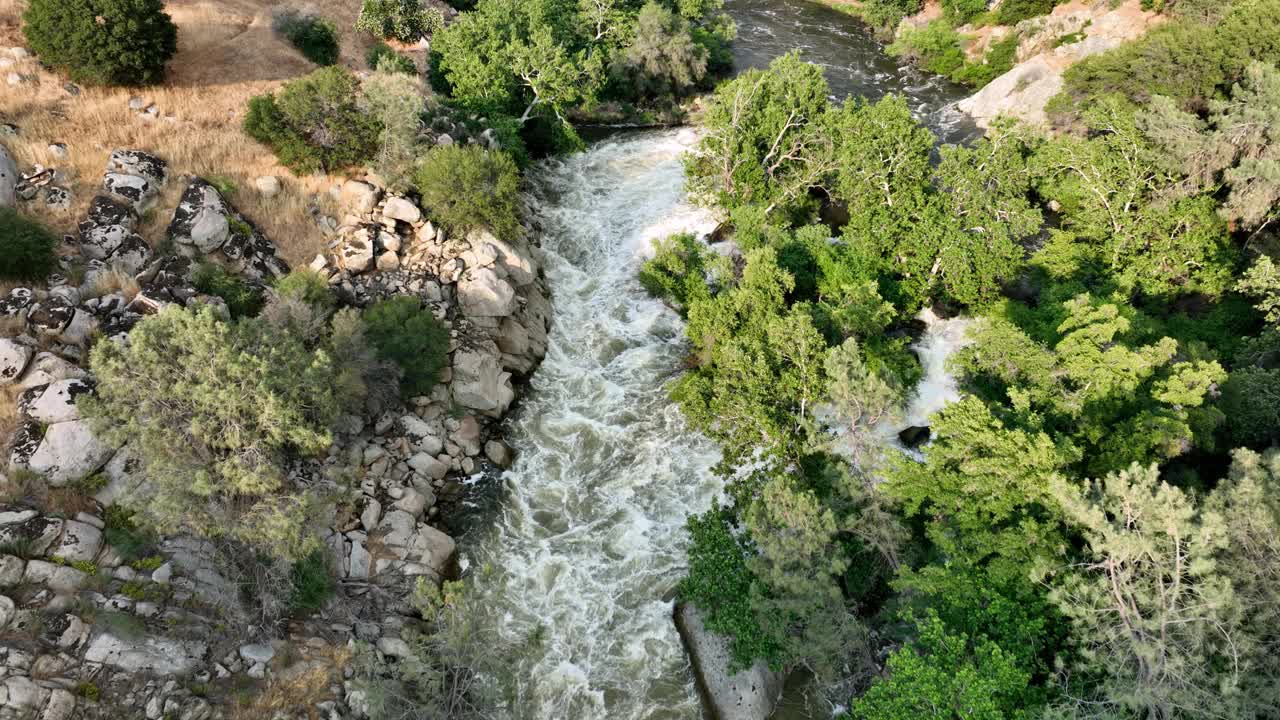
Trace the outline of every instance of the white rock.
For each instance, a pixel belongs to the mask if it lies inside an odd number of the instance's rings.
[[[372,531],[377,525],[381,516],[381,503],[375,499],[369,500],[361,514],[361,523],[363,528],[367,531]]]
[[[10,598],[0,594],[0,630],[3,630],[13,618],[16,613],[16,607],[14,601]]]
[[[31,470],[44,476],[51,486],[58,487],[87,476],[101,468],[110,458],[115,450],[100,441],[92,432],[87,422],[82,419],[50,425],[42,441],[27,463]]]
[[[93,561],[102,547],[103,539],[103,533],[98,527],[74,520],[68,520],[64,522],[63,536],[54,554],[70,562],[81,561]]]
[[[26,369],[33,355],[32,349],[7,338],[0,338],[0,385],[9,385],[18,379]]]
[[[411,202],[403,198],[397,197],[392,197],[387,200],[383,207],[382,213],[384,217],[402,221],[411,224],[415,224],[420,222],[422,215],[420,209]]]
[[[408,460],[408,464],[413,470],[421,475],[436,480],[444,478],[448,474],[449,466],[423,451],[414,455]]]
[[[107,632],[93,639],[84,657],[86,661],[106,664],[130,672],[151,672],[163,675],[185,674],[195,669],[202,661],[207,649],[206,643],[196,641],[184,641],[163,637],[151,636],[135,639],[123,639]]]
[[[260,194],[268,198],[274,197],[279,194],[282,188],[281,182],[279,178],[274,176],[262,176],[255,179],[255,185]]]
[[[11,587],[20,583],[24,575],[25,565],[25,561],[21,558],[9,555],[0,555],[0,587]]]
[[[76,705],[76,698],[70,691],[60,688],[52,689],[41,720],[70,720],[73,716]]]
[[[173,567],[171,562],[165,562],[152,572],[151,576],[151,580],[157,584],[166,585],[169,583],[172,577]]]
[[[26,409],[27,414],[32,420],[49,425],[79,419],[79,413],[76,407],[76,397],[89,391],[88,385],[80,379],[65,379],[51,383]]]
[[[341,256],[342,266],[351,273],[361,273],[370,269],[374,262],[374,250],[373,243],[369,240],[352,237],[347,239],[341,249]]]
[[[459,350],[454,354],[453,367],[453,379],[451,385],[454,401],[461,407],[481,412],[492,417],[500,417],[509,407],[515,396],[511,381],[511,374],[503,370],[497,358],[485,352]]]
[[[510,284],[499,277],[492,268],[480,268],[469,271],[458,284],[459,300],[464,314],[471,316],[490,317],[503,317],[511,314],[517,308],[515,292]]]
[[[87,372],[75,365],[51,353],[42,352],[37,355],[18,385],[22,390],[52,383],[56,381],[71,378],[84,378],[88,376]]]
[[[365,579],[370,577],[372,566],[372,560],[370,555],[359,540],[352,539],[349,560],[348,576],[357,579]]]
[[[368,213],[374,210],[378,201],[380,193],[373,185],[364,182],[353,180],[348,180],[341,186],[340,195],[340,200],[343,204],[360,213]]]
[[[426,453],[433,456],[438,454],[442,451],[444,444],[439,429],[415,415],[410,414],[402,417],[400,423],[405,436],[413,450],[418,453]]]
[[[0,207],[12,207],[16,202],[16,189],[20,176],[14,160],[5,146],[0,143]]]
[[[265,644],[247,644],[240,647],[238,652],[241,658],[250,663],[269,663],[275,655],[275,650],[271,645]]]
[[[376,268],[380,271],[390,271],[398,269],[400,265],[400,259],[396,252],[388,250],[378,256],[376,262]]]
[[[426,498],[420,493],[412,489],[406,489],[404,495],[393,504],[395,508],[411,514],[416,518],[421,516],[426,507]]]
[[[512,458],[512,454],[510,449],[505,443],[495,440],[490,440],[485,443],[484,451],[487,458],[496,465],[501,468],[506,468],[510,466]]]
[[[379,651],[386,655],[401,658],[407,658],[412,657],[412,651],[408,643],[399,638],[383,636],[378,639],[376,644]]]
[[[49,691],[41,687],[27,677],[18,675],[4,679],[3,689],[7,699],[5,705],[10,708],[19,709],[38,709],[44,706],[49,695]]]
[[[27,562],[22,582],[46,586],[58,593],[69,593],[80,589],[89,577],[83,572],[72,567],[38,560],[31,560]]]

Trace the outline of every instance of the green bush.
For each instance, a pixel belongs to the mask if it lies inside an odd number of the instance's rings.
[[[996,21],[1002,25],[1014,25],[1023,20],[1048,14],[1059,4],[1065,0],[1004,0],[997,12]]]
[[[433,8],[424,8],[420,0],[365,0],[356,26],[380,39],[391,39],[412,43],[437,30],[443,25],[443,16]]]
[[[414,182],[430,215],[450,231],[457,234],[481,227],[487,227],[500,237],[514,235],[519,232],[519,170],[510,156],[501,151],[487,151],[477,145],[443,147],[432,150],[421,161],[414,175]]]
[[[320,609],[333,594],[335,586],[330,566],[329,556],[326,550],[317,550],[305,558],[294,563],[292,570],[292,580],[293,588],[288,603],[291,613],[302,614],[313,612]]]
[[[962,25],[987,12],[987,0],[942,0],[942,6],[947,17],[956,25]]]
[[[0,207],[0,278],[15,280],[36,280],[44,278],[57,267],[57,257],[54,251],[57,240],[53,234],[40,225],[23,217],[14,210]]]
[[[682,233],[655,242],[655,256],[644,263],[639,275],[640,283],[651,295],[673,304],[683,313],[687,312],[694,302],[708,299],[710,295],[706,280],[709,252],[691,233]]]
[[[448,331],[418,299],[410,297],[399,296],[375,303],[363,314],[368,336],[382,358],[393,362],[402,369],[404,375],[401,385],[403,393],[408,397],[427,395],[438,381],[440,372],[445,366],[450,340]]]
[[[224,300],[232,317],[237,319],[256,315],[263,308],[264,300],[261,291],[252,286],[243,279],[220,266],[210,262],[205,262],[199,265],[192,279],[194,287],[200,292],[218,297]]]
[[[306,15],[294,10],[287,10],[277,15],[273,23],[273,29],[282,35],[309,60],[321,66],[328,66],[336,64],[340,56],[337,29],[333,23],[313,15]]]
[[[951,79],[980,89],[996,78],[1012,69],[1015,63],[1016,55],[1019,39],[1015,34],[990,46],[981,62],[967,62],[960,68],[952,72]]]
[[[163,10],[163,0],[31,0],[24,15],[23,32],[31,48],[44,64],[66,70],[75,82],[99,85],[140,85],[158,82],[163,78],[165,65],[177,50],[177,27]]]
[[[396,52],[385,43],[379,40],[370,47],[366,55],[366,62],[370,70],[399,73],[414,75],[418,74],[417,66],[412,59]]]
[[[338,378],[349,362],[322,339],[313,345],[288,328],[253,319],[226,324],[208,306],[170,307],[138,323],[130,333],[130,344],[97,343],[89,361],[98,383],[94,397],[81,397],[78,407],[108,442],[131,443],[148,483],[128,489],[121,501],[135,513],[129,521],[160,533],[185,532],[237,542],[290,562],[303,558],[319,546],[314,530],[320,500],[312,491],[294,485],[287,470],[294,458],[322,455],[332,444],[330,426],[341,411],[364,399],[343,393]]]
[[[861,13],[868,24],[882,33],[891,34],[903,18],[919,12],[923,5],[923,0],[866,0],[862,5]]]
[[[299,173],[333,172],[369,162],[376,154],[381,128],[376,118],[369,117],[359,106],[360,84],[351,73],[339,67],[328,67],[286,84],[277,95],[268,94],[251,99],[243,125],[245,132],[271,149],[282,164]]]
[[[922,68],[930,72],[943,75],[950,75],[963,67],[966,59],[960,44],[960,37],[947,19],[937,19],[922,28],[905,30],[886,50],[892,56],[906,58],[915,62]]]
[[[332,310],[336,304],[336,300],[330,290],[328,280],[318,272],[308,269],[298,269],[279,279],[275,285],[275,290],[281,297],[297,299],[307,304],[323,310]]]

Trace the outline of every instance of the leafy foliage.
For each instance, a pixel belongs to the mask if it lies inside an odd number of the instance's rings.
[[[418,75],[417,66],[411,58],[400,54],[381,41],[375,41],[369,48],[366,54],[366,63],[370,70],[380,70],[384,72],[401,73],[411,75]]]
[[[269,147],[283,164],[298,173],[332,172],[367,162],[375,156],[382,126],[359,107],[359,83],[347,70],[331,66],[285,84],[278,94],[270,94],[254,97],[250,101],[242,127],[249,136]]]
[[[437,9],[423,7],[421,0],[364,0],[357,23],[357,28],[367,32],[382,40],[389,39],[412,43],[440,29],[443,25],[443,18]]]
[[[510,156],[501,151],[488,151],[475,145],[441,147],[430,151],[421,160],[414,174],[414,183],[432,217],[454,234],[464,234],[471,230],[487,227],[500,237],[511,237],[520,233],[520,180],[518,168]]]
[[[198,266],[192,277],[193,286],[200,292],[220,298],[225,301],[232,318],[252,317],[262,309],[265,301],[261,290],[251,285],[242,278],[211,262],[204,262]]]
[[[164,9],[163,0],[31,0],[23,16],[23,32],[31,48],[45,64],[65,70],[75,82],[99,85],[144,85],[158,82],[163,78],[165,66],[177,51],[177,27]]]
[[[57,256],[54,251],[57,241],[56,237],[42,226],[22,216],[11,208],[0,208],[0,278],[12,280],[36,280],[44,278],[57,267]]]
[[[333,23],[317,16],[303,14],[295,10],[286,10],[277,15],[273,20],[273,29],[282,35],[309,60],[318,65],[325,66],[334,65],[338,61],[340,52],[337,29]]]
[[[319,545],[311,524],[318,498],[289,484],[286,467],[290,457],[323,454],[332,442],[329,427],[341,408],[364,399],[347,393],[348,385],[336,381],[346,361],[339,333],[311,340],[262,320],[222,323],[209,307],[191,309],[171,308],[138,324],[130,334],[130,344],[98,343],[90,361],[98,383],[96,397],[83,399],[81,406],[103,436],[117,443],[129,442],[139,456],[148,482],[132,488],[123,500],[140,523],[161,532],[183,531],[238,540],[272,556],[296,560],[312,552]],[[165,393],[139,392],[138,388],[165,388]]]
[[[380,356],[395,363],[403,372],[402,390],[409,397],[428,395],[436,383],[445,364],[449,347],[449,334],[428,308],[424,308],[415,297],[397,296],[374,304],[364,314],[368,337]]]

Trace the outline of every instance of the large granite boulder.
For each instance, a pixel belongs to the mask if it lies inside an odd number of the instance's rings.
[[[20,177],[15,162],[4,145],[0,145],[0,207],[11,207],[15,205],[17,184]]]
[[[510,373],[505,372],[496,354],[473,349],[459,349],[453,356],[453,379],[451,385],[454,401],[463,408],[473,410],[492,417],[500,417],[509,407],[515,396]]]
[[[221,249],[231,236],[231,219],[227,205],[218,189],[203,179],[195,178],[186,189],[178,205],[168,229],[168,235],[177,245],[193,247],[201,253],[206,254]]]
[[[748,669],[734,673],[730,671],[732,657],[726,639],[708,630],[698,609],[690,604],[677,604],[674,619],[691,661],[697,685],[711,720],[767,720],[776,708],[781,696],[785,679],[781,673],[770,670],[765,662],[758,660]]]
[[[471,270],[458,282],[458,294],[463,313],[470,316],[491,317],[504,317],[512,314],[517,308],[515,289],[506,281],[500,278],[494,269],[485,267]]]
[[[43,476],[51,486],[58,487],[85,477],[99,470],[112,456],[114,449],[97,438],[85,420],[76,420],[50,425],[35,452],[27,459],[27,468]]]
[[[150,636],[133,639],[120,637],[104,632],[93,639],[84,657],[86,661],[106,664],[128,672],[149,672],[162,675],[176,675],[190,673],[200,664],[207,650],[206,643]]]
[[[33,349],[7,338],[0,338],[0,385],[8,385],[18,380],[26,369],[33,355]]]

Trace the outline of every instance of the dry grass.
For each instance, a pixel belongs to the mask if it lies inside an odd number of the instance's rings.
[[[9,69],[33,78],[19,87],[0,86],[0,120],[19,125],[20,135],[5,141],[24,168],[36,163],[59,168],[71,176],[74,205],[69,213],[43,213],[41,220],[64,232],[72,231],[96,192],[109,152],[122,147],[151,151],[170,162],[172,176],[156,212],[144,223],[143,234],[150,243],[159,241],[183,187],[175,178],[182,174],[228,177],[239,189],[229,199],[275,240],[283,256],[293,264],[309,261],[325,242],[306,211],[313,202],[332,214],[327,189],[337,180],[322,176],[297,178],[277,163],[273,155],[241,132],[240,124],[247,101],[315,68],[270,29],[272,13],[286,7],[308,7],[336,23],[342,35],[342,65],[361,70],[369,40],[353,28],[360,4],[357,0],[315,0],[287,3],[258,0],[172,0],[166,7],[179,27],[179,51],[169,66],[169,75],[164,85],[139,90],[85,88],[75,97],[63,90],[63,79],[40,69],[31,59]],[[0,47],[22,45],[21,16],[26,0],[0,0]],[[254,187],[254,178],[272,174],[282,178],[284,190],[275,198],[263,198]],[[134,95],[156,105],[161,117],[146,121],[127,106]],[[56,161],[47,148],[54,142],[66,143],[70,157]]]
[[[311,649],[308,653],[309,663],[296,669],[292,668],[285,669],[272,677],[261,690],[249,697],[235,700],[231,709],[231,720],[261,720],[265,718],[283,716],[320,719],[315,704],[331,698],[330,685],[342,680],[342,669],[350,662],[351,652],[347,647],[333,646],[318,650]]]

